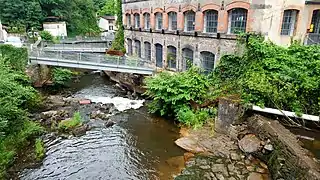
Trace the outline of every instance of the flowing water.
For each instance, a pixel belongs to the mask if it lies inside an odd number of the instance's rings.
[[[31,180],[44,179],[48,180],[77,179],[90,179],[94,180],[101,179],[105,180],[126,179],[171,179],[173,174],[178,173],[181,167],[169,167],[165,160],[178,156],[182,156],[184,152],[173,143],[179,136],[177,127],[172,122],[150,116],[147,112],[145,107],[137,109],[144,102],[140,100],[131,100],[117,96],[119,93],[111,82],[97,75],[87,75],[81,78],[80,83],[71,85],[75,89],[74,94],[75,97],[89,98],[96,102],[113,102],[120,112],[131,107],[137,110],[127,110],[111,118],[121,122],[109,128],[96,128],[89,131],[84,135],[80,137],[73,137],[69,139],[61,140],[49,147],[42,165],[35,169],[28,169],[21,173],[20,178],[26,180]],[[86,112],[80,112],[85,114]]]

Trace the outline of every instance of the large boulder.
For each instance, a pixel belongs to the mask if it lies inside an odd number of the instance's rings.
[[[194,153],[201,153],[206,151],[206,150],[203,146],[199,145],[199,144],[196,139],[189,137],[182,137],[175,141],[175,144],[180,147],[186,150],[187,151]]]
[[[249,134],[247,135],[246,135],[240,140],[238,144],[239,144],[239,148],[244,152],[247,153],[251,153],[259,151],[261,147],[261,143],[260,139],[259,139],[253,134]]]

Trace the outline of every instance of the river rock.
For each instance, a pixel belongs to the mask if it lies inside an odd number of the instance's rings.
[[[248,180],[263,180],[263,176],[262,175],[258,173],[253,172],[251,173],[250,173],[247,179]]]
[[[86,123],[85,125],[83,125],[72,130],[72,135],[77,136],[81,136],[87,133],[85,132],[87,131],[89,127]]]
[[[266,144],[264,147],[264,149],[269,151],[273,151],[273,147],[272,144]]]
[[[230,159],[236,161],[240,160],[240,155],[236,154],[238,153],[233,152],[231,153],[230,154]]]
[[[205,152],[205,149],[201,146],[198,144],[197,140],[196,140],[192,138],[186,137],[182,137],[175,141],[175,144],[183,149],[185,149],[187,151],[194,153],[200,153]]]
[[[46,100],[46,105],[49,107],[47,108],[61,107],[65,105],[65,101],[64,101],[62,96],[56,95],[51,95],[53,96],[48,96]]]
[[[115,121],[109,120],[105,123],[105,125],[107,128],[112,126],[117,123],[113,122]]]
[[[247,153],[252,153],[258,151],[260,149],[260,145],[261,141],[254,135],[253,134],[249,134],[245,136],[240,140],[238,144],[240,149],[244,152]]]
[[[41,112],[40,114],[40,118],[44,119],[48,119],[58,114],[58,111],[50,110],[52,111]]]

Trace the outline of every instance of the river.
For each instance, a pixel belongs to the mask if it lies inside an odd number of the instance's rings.
[[[43,161],[42,165],[34,169],[26,169],[20,174],[20,178],[24,180],[33,180],[44,179],[48,180],[79,179],[155,179],[172,179],[173,174],[178,174],[182,167],[171,167],[166,163],[168,159],[183,155],[184,151],[175,145],[174,142],[179,136],[179,128],[170,121],[149,115],[145,107],[134,110],[127,110],[116,115],[111,118],[120,123],[108,128],[103,127],[90,130],[84,135],[80,137],[72,137],[67,139],[61,140],[54,144],[48,146],[45,159]],[[117,108],[121,110],[127,109],[130,105],[135,106],[144,101],[136,101],[125,98],[119,97],[120,92],[116,88],[113,83],[98,75],[91,74],[81,77],[80,82],[72,84],[72,92],[74,97],[89,98],[97,102],[103,102],[110,101],[116,104]],[[82,109],[80,114],[88,114],[88,109]]]

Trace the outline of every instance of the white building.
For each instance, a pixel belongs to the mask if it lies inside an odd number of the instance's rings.
[[[116,17],[114,16],[101,16],[99,20],[98,25],[101,31],[106,32],[115,32],[117,30],[116,27]]]
[[[5,42],[6,41],[8,36],[7,32],[3,27],[0,21],[0,42]]]
[[[57,37],[66,37],[67,35],[67,31],[66,22],[62,21],[63,22],[47,22],[43,23],[43,30],[46,31],[50,32],[51,35]]]

